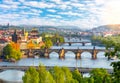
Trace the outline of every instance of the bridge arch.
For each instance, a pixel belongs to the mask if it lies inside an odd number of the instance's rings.
[[[72,43],[72,46],[80,45],[81,47],[82,43]]]
[[[39,50],[33,50],[33,56],[43,57],[41,56],[43,56],[43,52]]]
[[[83,51],[82,53],[81,51],[81,59],[90,58],[92,58],[92,53],[87,51]]]
[[[97,57],[100,58],[105,58],[105,51],[101,51],[97,52]]]
[[[53,51],[49,53],[49,58],[58,58],[59,57],[59,53],[54,51]]]
[[[72,51],[66,51],[65,54],[65,58],[75,58],[75,53]]]

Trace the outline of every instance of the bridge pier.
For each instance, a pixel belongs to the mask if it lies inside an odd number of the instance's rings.
[[[69,46],[71,46],[71,42],[69,42]]]
[[[62,48],[59,53],[59,59],[65,59],[65,52],[64,48]]]
[[[76,59],[81,59],[81,53],[77,52],[75,58]]]
[[[82,46],[85,46],[85,43],[83,41]]]
[[[48,49],[45,49],[44,56],[45,58],[49,58],[49,54]]]
[[[92,59],[97,59],[97,51],[95,50],[93,50],[92,57]]]
[[[31,49],[28,49],[28,57],[33,57],[33,54]]]

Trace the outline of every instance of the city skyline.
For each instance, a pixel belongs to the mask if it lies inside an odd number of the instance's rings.
[[[119,18],[120,12],[120,8],[119,10],[120,4],[119,6],[120,1],[118,0],[0,0],[0,24],[5,24],[9,23],[13,25],[21,25],[25,24],[30,25],[48,25],[67,26],[77,26],[81,28],[88,29],[90,29],[97,26],[109,24],[120,24],[120,16]]]

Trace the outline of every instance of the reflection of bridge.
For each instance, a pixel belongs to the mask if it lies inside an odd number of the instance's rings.
[[[81,41],[77,42],[71,41],[72,42],[67,42],[59,43],[58,41],[57,45],[66,44],[66,43],[69,44],[70,47],[73,43],[81,43],[83,47],[84,46],[85,46],[86,43],[92,43],[89,41]]]
[[[17,70],[24,71],[29,70],[27,69],[31,66],[0,66],[0,71],[11,70]],[[93,69],[95,68],[85,68],[77,67],[78,70],[82,73],[88,73]],[[76,69],[76,67],[75,67],[67,67],[72,71]],[[109,73],[113,73],[113,69],[106,69]],[[50,66],[46,66],[47,71],[48,70],[54,67]],[[38,66],[33,66],[37,69],[38,69]]]
[[[58,53],[59,57],[59,58],[64,59],[65,58],[65,54],[69,51],[73,52],[75,54],[75,58],[77,59],[81,59],[81,55],[83,52],[87,52],[91,53],[91,58],[93,59],[97,59],[97,54],[102,51],[103,52],[107,51],[104,49],[95,49],[95,47],[92,49],[63,49],[65,48],[59,49],[23,49],[20,51],[25,52],[23,53],[29,57],[33,57],[37,55],[40,57],[41,56],[49,58],[50,56],[49,57],[50,53],[54,52]]]

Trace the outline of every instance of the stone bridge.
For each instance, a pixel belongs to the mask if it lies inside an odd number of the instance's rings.
[[[84,46],[85,46],[86,43],[92,43],[89,41],[82,41],[76,42],[73,41],[69,42],[62,42],[64,43],[57,42],[56,45],[58,46],[62,44],[67,44],[65,43],[69,44],[70,47],[73,43],[81,43],[83,47]]]
[[[100,52],[104,52],[107,50],[103,49],[94,49],[96,48],[90,49],[66,49],[63,48],[59,49],[21,49],[21,50],[24,54],[25,55],[29,57],[33,57],[36,56],[50,58],[49,54],[50,56],[50,53],[54,52],[58,53],[60,59],[65,59],[65,53],[67,53],[69,51],[73,52],[75,54],[75,58],[77,59],[81,59],[81,55],[83,52],[87,52],[91,53],[91,58],[93,59],[97,59],[97,54]]]

